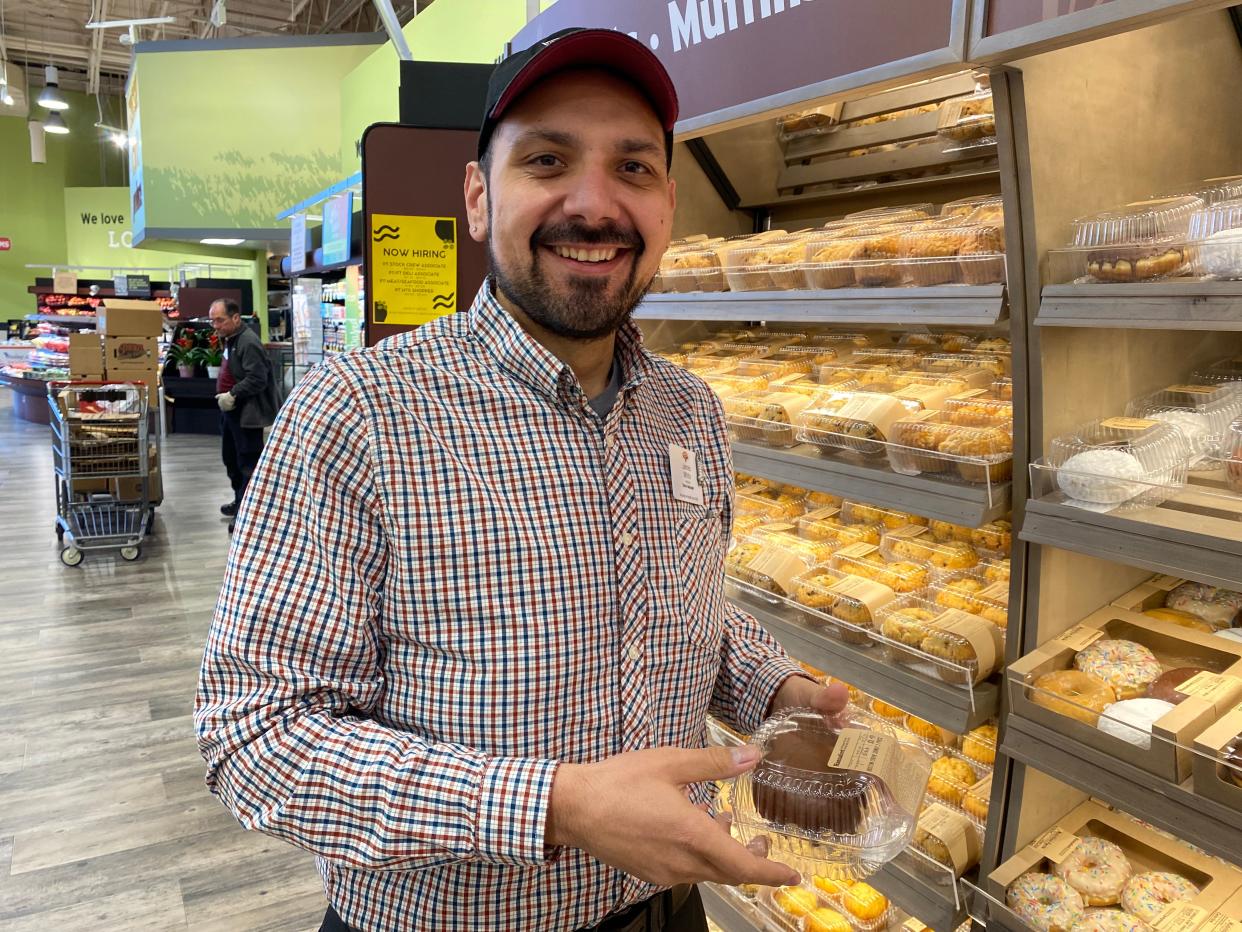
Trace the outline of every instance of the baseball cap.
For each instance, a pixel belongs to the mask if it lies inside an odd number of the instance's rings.
[[[667,149],[671,152],[672,131],[678,115],[678,102],[675,88],[662,63],[644,44],[626,34],[614,30],[573,27],[559,31],[510,56],[497,65],[489,82],[486,107],[478,141],[478,155],[482,159],[495,128],[508,108],[526,91],[543,79],[562,70],[578,67],[600,68],[611,71],[635,85],[646,97],[656,113],[665,131]]]

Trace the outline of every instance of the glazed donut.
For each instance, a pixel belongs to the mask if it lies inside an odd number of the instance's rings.
[[[1069,883],[1082,897],[1087,906],[1109,906],[1117,903],[1123,888],[1132,875],[1132,868],[1123,851],[1118,845],[1098,837],[1083,837],[1073,851],[1059,864],[1053,865],[1053,874]]]
[[[1010,908],[1025,922],[1041,932],[1068,932],[1075,922],[1083,915],[1084,909],[1081,896],[1067,882],[1050,874],[1029,872],[1020,876],[1009,888],[1006,899]]]
[[[1179,875],[1167,872],[1145,872],[1133,876],[1126,884],[1121,893],[1122,908],[1148,923],[1153,922],[1167,904],[1191,899],[1201,892],[1194,884]]]
[[[1120,909],[1096,908],[1089,909],[1071,927],[1070,932],[1150,932],[1150,926],[1137,917]]]
[[[1034,703],[1055,712],[1092,726],[1096,725],[1100,714],[1106,706],[1116,701],[1116,693],[1112,686],[1094,676],[1074,669],[1045,674],[1037,678],[1033,684],[1037,690],[1031,698]]]
[[[1097,641],[1078,653],[1074,660],[1075,668],[1104,681],[1115,689],[1120,700],[1141,697],[1162,672],[1161,664],[1147,647],[1132,641],[1105,638]]]

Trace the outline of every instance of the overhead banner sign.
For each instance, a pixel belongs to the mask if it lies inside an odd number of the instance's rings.
[[[296,274],[302,272],[306,267],[305,262],[307,249],[306,228],[306,217],[304,213],[293,214],[290,220],[291,224],[290,247],[290,274]]]
[[[966,21],[965,0],[667,0],[559,0],[514,36],[513,50],[522,50],[569,26],[609,28],[627,33],[645,43],[663,62],[677,90],[680,102],[679,132],[688,132],[709,124],[774,109],[801,100],[962,60]],[[858,80],[842,84],[842,79],[865,72]]]
[[[369,235],[370,260],[367,266],[367,288],[373,292],[373,323],[404,325],[417,325],[455,312],[457,308],[457,263],[456,218],[411,216],[375,213],[371,215]]]
[[[353,195],[352,191],[329,198],[323,205],[322,248],[324,265],[344,263],[349,260],[351,248],[351,226]]]

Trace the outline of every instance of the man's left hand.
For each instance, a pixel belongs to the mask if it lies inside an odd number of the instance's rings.
[[[236,403],[236,397],[230,392],[216,394],[216,399],[220,410],[227,412],[234,410]]]
[[[824,686],[813,680],[802,676],[793,676],[786,680],[778,690],[773,700],[769,711],[770,715],[787,708],[810,708],[820,712],[827,716],[834,715],[844,709],[848,701],[848,692],[845,686],[839,683]]]

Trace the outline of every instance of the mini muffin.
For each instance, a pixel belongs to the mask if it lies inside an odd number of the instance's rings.
[[[891,722],[903,724],[907,715],[905,711],[892,705],[873,698],[871,702],[871,711],[878,716]]]
[[[971,542],[977,547],[990,550],[1007,552],[1011,550],[1012,540],[1012,523],[1004,519],[999,519],[973,530],[971,534]]]
[[[996,748],[998,733],[997,725],[992,723],[986,723],[970,731],[964,738],[962,746],[962,754],[971,760],[987,766],[992,766],[995,762]]]
[[[935,617],[932,612],[916,607],[908,607],[893,611],[886,616],[881,626],[881,635],[895,643],[885,645],[890,658],[896,662],[909,663],[916,663],[923,659],[919,651],[922,641],[930,631],[929,622]]]
[[[937,520],[931,520],[929,524],[930,531],[935,538],[940,541],[956,540],[970,542],[973,533],[973,529],[948,522]]]
[[[919,738],[935,745],[946,746],[954,743],[955,737],[952,733],[932,723],[911,714],[905,719],[905,727]]]
[[[1000,582],[1001,581],[1008,582],[1010,579],[1010,561],[1008,557],[1004,559],[991,562],[985,565],[984,572],[985,579],[990,583]]]
[[[843,897],[851,885],[851,881],[840,880],[824,875],[815,875],[812,879],[813,886],[819,891],[829,898],[836,899]]]
[[[847,919],[839,912],[829,907],[820,907],[805,916],[803,920],[802,932],[851,932],[852,928]]]
[[[885,914],[889,906],[887,898],[877,890],[862,881],[852,884],[844,896],[843,903],[846,910],[857,919],[863,922],[870,922],[878,919]]]
[[[975,578],[967,576],[948,582],[938,590],[935,599],[936,603],[944,607],[970,612],[974,612],[981,604],[975,596],[985,588],[984,582]]]
[[[966,790],[978,781],[978,776],[973,768],[963,760],[947,755],[933,762],[927,791],[946,803],[961,807]]]
[[[797,918],[804,917],[818,907],[818,900],[814,891],[803,887],[792,886],[779,888],[773,895],[773,900],[776,906],[788,914]]]
[[[963,807],[967,814],[981,822],[986,822],[989,810],[991,787],[991,778],[985,778],[970,788],[964,796]]]

